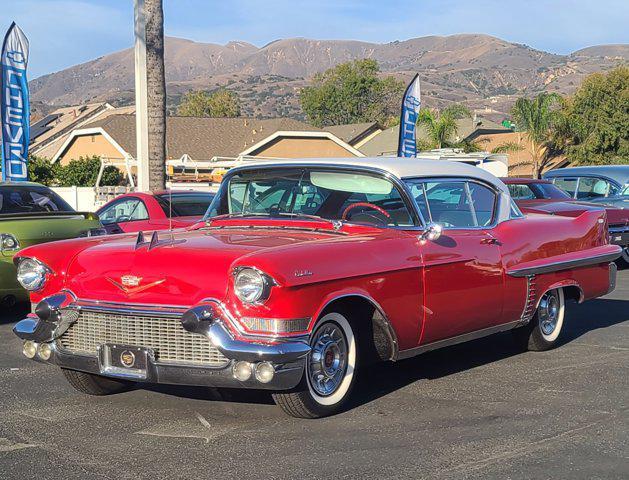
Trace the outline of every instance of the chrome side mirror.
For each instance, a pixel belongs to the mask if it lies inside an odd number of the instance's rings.
[[[443,226],[437,223],[431,222],[426,225],[419,238],[421,242],[431,241],[435,241],[440,238],[443,230]]]

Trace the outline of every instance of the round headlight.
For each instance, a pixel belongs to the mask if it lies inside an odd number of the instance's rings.
[[[46,275],[48,271],[47,267],[37,260],[29,258],[24,258],[19,263],[17,269],[17,278],[19,282],[26,290],[35,291],[42,288],[46,279]]]
[[[0,234],[0,250],[10,251],[19,249],[19,243],[17,239],[13,235],[9,234]]]
[[[270,282],[264,274],[252,268],[241,268],[236,274],[234,284],[235,293],[240,300],[246,303],[254,303],[263,301],[267,299],[270,292]]]

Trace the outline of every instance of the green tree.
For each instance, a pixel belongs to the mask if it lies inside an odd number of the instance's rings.
[[[55,185],[56,177],[57,177],[60,165],[58,164],[52,164],[48,159],[34,156],[29,156],[28,167],[30,181],[40,183],[49,186]]]
[[[562,113],[560,109],[562,105],[562,98],[557,94],[541,93],[532,100],[524,97],[518,99],[511,112],[519,131],[526,132],[529,142],[528,147],[532,158],[533,178],[539,178],[545,165],[559,153],[554,148],[550,148],[555,140],[555,127],[560,120]]]
[[[458,146],[464,149],[473,151],[470,143],[461,142],[457,143],[452,141],[458,132],[458,127],[457,120],[464,118],[471,118],[471,111],[466,107],[459,104],[453,104],[439,112],[425,108],[421,109],[419,113],[417,123],[426,131],[429,141],[432,145],[432,148],[457,147]]]
[[[312,85],[302,89],[299,95],[301,107],[309,122],[315,126],[319,127],[371,121],[376,121],[385,126],[393,125],[397,118],[404,89],[404,83],[392,77],[380,78],[378,62],[371,59],[364,59],[340,64],[314,76]]]
[[[95,186],[101,163],[99,157],[94,156],[89,158],[82,158],[70,161],[67,165],[63,166],[58,165],[55,169],[55,176],[54,183],[59,186]],[[115,166],[106,166],[100,184],[104,186],[112,185],[113,186],[122,184],[124,180],[124,176]]]
[[[564,148],[569,159],[581,164],[629,163],[629,67],[621,66],[605,74],[597,73],[587,77],[571,99],[565,104],[563,121],[556,135],[556,143]]]
[[[203,91],[190,91],[185,94],[177,110],[177,114],[182,116],[201,117],[237,117],[241,115],[240,102],[235,93],[225,89],[221,89],[215,92],[210,93]]]

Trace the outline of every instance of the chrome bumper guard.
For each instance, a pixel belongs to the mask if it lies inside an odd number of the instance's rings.
[[[160,363],[149,348],[146,368],[142,375],[108,368],[103,356],[104,346],[99,347],[98,355],[86,355],[68,352],[58,348],[56,342],[79,317],[78,313],[82,308],[91,309],[77,303],[75,298],[68,292],[48,297],[37,305],[36,312],[14,325],[14,333],[23,340],[38,343],[51,343],[52,354],[46,362],[65,368],[100,375],[150,383],[221,387],[284,390],[294,388],[301,380],[310,348],[306,338],[300,337],[269,343],[254,339],[247,341],[236,339],[216,313],[227,313],[221,303],[213,299],[184,312],[159,312],[161,314],[179,318],[183,327],[193,335],[202,335],[230,361],[226,365],[217,368],[190,364]],[[248,381],[237,380],[232,373],[233,366],[237,361],[255,362],[269,362],[275,367],[275,374],[269,383],[260,383],[253,374]],[[121,311],[106,307],[104,311],[117,312]],[[41,358],[35,357],[39,362],[45,362]]]

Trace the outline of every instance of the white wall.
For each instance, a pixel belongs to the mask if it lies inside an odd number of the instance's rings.
[[[104,204],[119,195],[125,193],[128,189],[124,187],[101,187],[101,194],[97,196],[95,189],[92,187],[50,187],[75,209],[81,212],[94,212]],[[191,190],[216,192],[219,185],[210,185],[207,183],[173,183],[172,187],[168,184],[173,190]]]
[[[93,187],[52,187],[51,189],[59,195],[75,209],[82,212],[93,212],[98,208],[96,205],[96,194]]]

